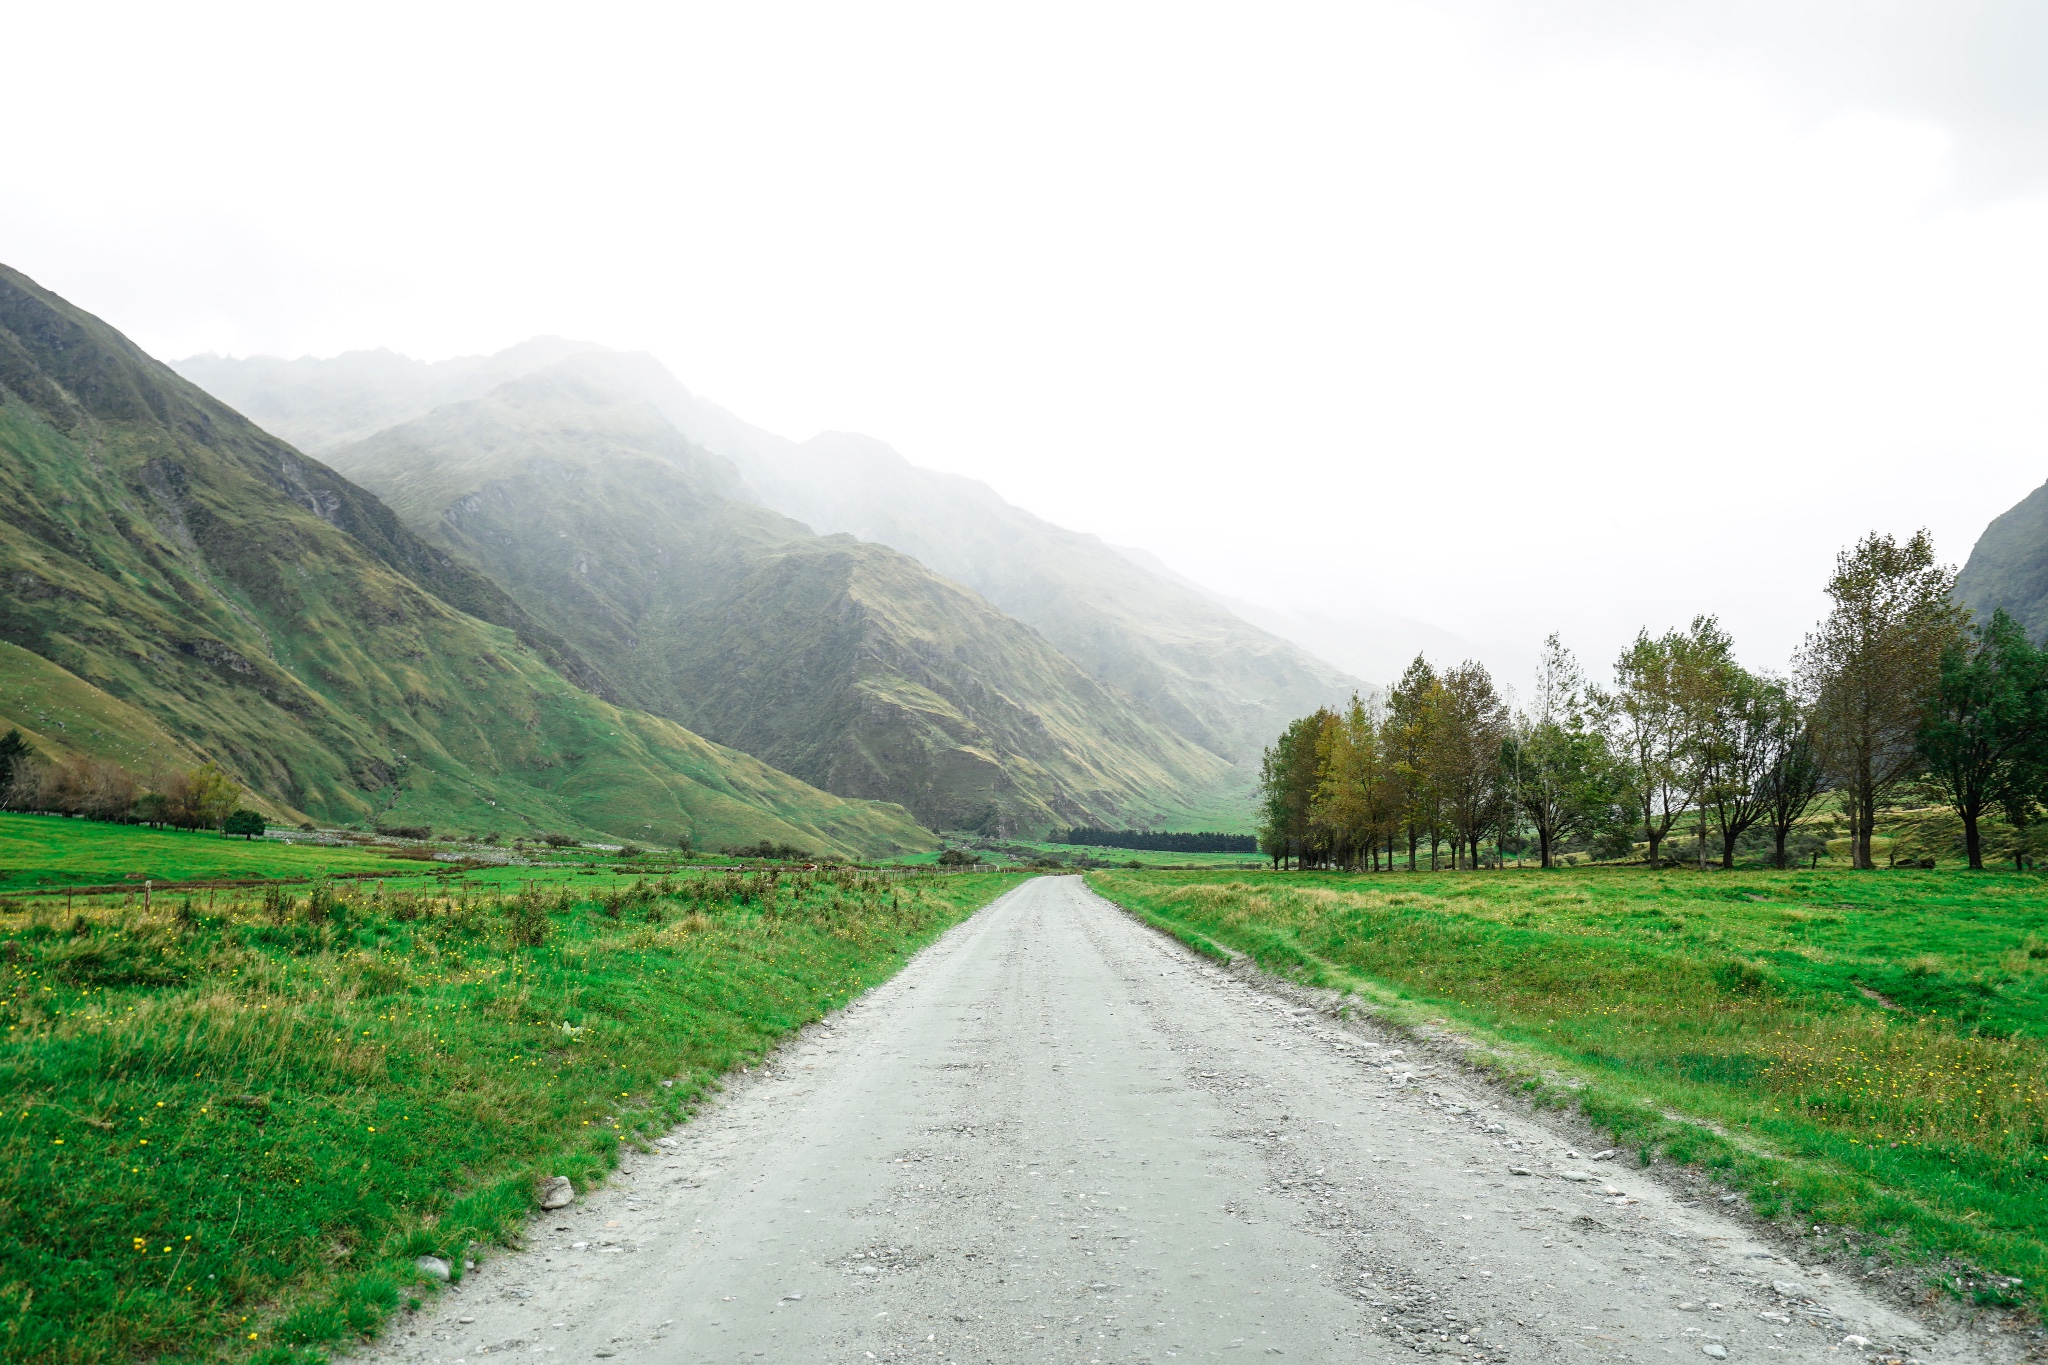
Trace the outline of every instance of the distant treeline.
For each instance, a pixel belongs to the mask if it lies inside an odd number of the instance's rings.
[[[0,810],[57,814],[102,821],[190,829],[214,829],[251,839],[266,832],[262,815],[238,806],[244,788],[210,760],[193,770],[171,770],[147,779],[111,761],[79,756],[66,760],[47,760],[14,728],[0,736]]]
[[[1052,831],[1048,842],[1072,845],[1188,853],[1258,853],[1257,836],[1209,832],[1181,833],[1107,829],[1084,826]]]

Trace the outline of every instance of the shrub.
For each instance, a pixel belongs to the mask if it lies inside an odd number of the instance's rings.
[[[240,836],[249,841],[266,833],[266,822],[260,814],[246,808],[238,808],[227,816],[222,827],[225,836]]]
[[[521,947],[538,948],[546,942],[551,926],[544,903],[537,892],[527,892],[506,902],[504,908],[509,937],[513,945]]]
[[[425,841],[433,837],[432,825],[411,826],[385,825],[381,824],[375,827],[377,833],[386,837]]]
[[[777,861],[809,861],[811,855],[806,851],[791,845],[764,840],[756,845],[729,847],[724,850],[729,856]]]
[[[949,847],[941,852],[936,861],[939,866],[948,867],[963,867],[976,865],[981,862],[979,855],[964,849]]]

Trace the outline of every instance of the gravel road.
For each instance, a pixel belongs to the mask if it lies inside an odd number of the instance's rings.
[[[1720,1209],[1623,1161],[1570,1150],[1573,1130],[1422,1054],[1421,1044],[1315,1012],[1204,963],[1064,876],[1026,883],[941,939],[893,980],[789,1045],[651,1154],[628,1156],[612,1185],[536,1222],[527,1252],[497,1255],[367,1353],[390,1362],[471,1362],[519,1352],[640,1362],[1117,1362],[1287,1357],[1311,1361],[1407,1361],[1422,1353],[1476,1361],[2013,1359],[1996,1338],[1936,1332],[1850,1284],[1789,1262]]]

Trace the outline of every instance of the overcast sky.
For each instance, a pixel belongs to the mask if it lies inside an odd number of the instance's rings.
[[[1753,664],[1781,665],[1816,615],[1833,553],[1865,530],[1927,527],[1958,563],[1984,524],[2048,476],[2048,6],[2038,3],[1633,4],[1620,0],[1175,4],[414,4],[41,5],[10,13],[0,258],[125,330],[153,353],[321,354],[379,345],[433,359],[554,333],[656,352],[688,386],[783,434],[865,430],[923,464],[974,475],[1049,518],[1145,548],[1228,593],[1332,614],[1363,606],[1438,623],[1516,675],[1551,628],[1603,665],[1634,630],[1718,611]]]

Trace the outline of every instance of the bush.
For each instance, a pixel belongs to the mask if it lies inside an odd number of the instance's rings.
[[[729,856],[779,861],[809,861],[811,855],[806,851],[787,844],[779,844],[764,840],[757,845],[729,847],[723,851]]]
[[[431,825],[411,826],[387,825],[380,824],[375,827],[378,834],[387,837],[425,841],[433,838],[433,830]]]
[[[949,847],[941,852],[936,860],[938,865],[944,867],[964,867],[976,865],[982,861],[979,855],[964,849]]]
[[[223,824],[224,836],[240,836],[248,840],[264,835],[267,827],[263,817],[257,812],[244,808],[238,808],[228,815]]]
[[[539,836],[541,842],[551,848],[568,848],[580,846],[580,841],[572,836],[558,833],[545,833]]]

